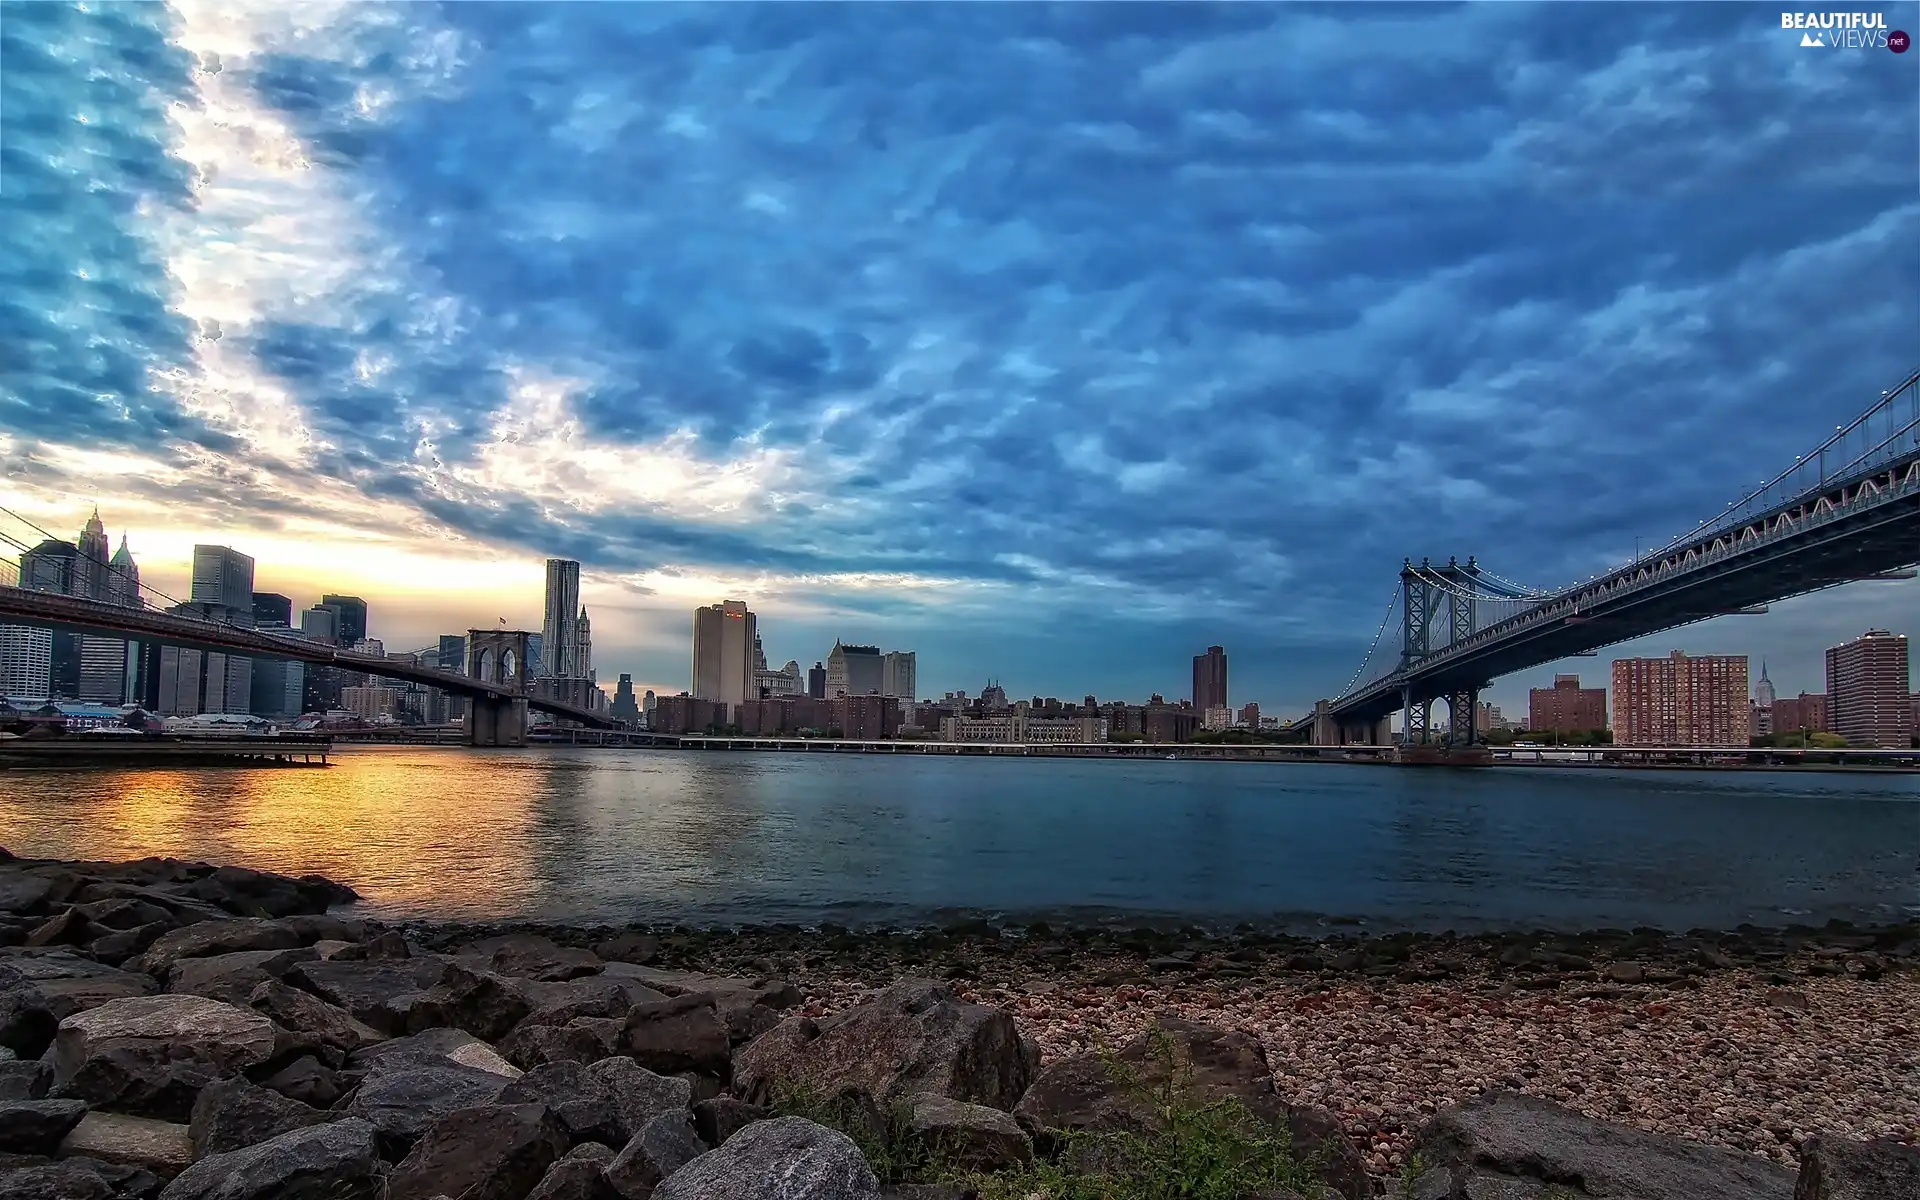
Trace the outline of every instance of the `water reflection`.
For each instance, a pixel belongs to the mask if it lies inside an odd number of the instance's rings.
[[[909,920],[937,911],[1154,915],[1230,920],[1335,914],[1433,928],[1538,923],[1568,926],[1780,922],[1786,913],[1883,917],[1920,901],[1920,780],[1912,776],[1750,775],[1502,769],[1467,774],[1327,766],[636,752],[417,749],[348,751],[327,771],[158,770],[0,774],[0,843],[21,854],[116,859],[162,854],[329,875],[353,884],[377,913],[478,919],[513,916],[599,920]]]

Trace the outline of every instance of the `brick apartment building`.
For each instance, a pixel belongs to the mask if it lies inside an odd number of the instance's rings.
[[[1748,662],[1746,655],[1690,657],[1678,649],[1665,658],[1616,659],[1612,669],[1613,741],[1618,745],[1745,747],[1750,737]]]
[[[1832,730],[1854,747],[1891,749],[1909,747],[1913,727],[1907,637],[1876,628],[1853,640],[1826,650],[1827,693]]]
[[[1606,688],[1582,688],[1579,675],[1555,675],[1552,688],[1530,688],[1527,730],[1531,731],[1572,733],[1606,729],[1608,725]]]
[[[1823,693],[1803,693],[1796,697],[1776,699],[1772,707],[1771,732],[1777,734],[1831,732],[1827,695]]]

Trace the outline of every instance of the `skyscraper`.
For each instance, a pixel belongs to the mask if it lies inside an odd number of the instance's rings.
[[[1193,658],[1193,707],[1203,713],[1211,709],[1228,706],[1228,669],[1225,651],[1222,646],[1210,646],[1204,654]]]
[[[1678,649],[1665,658],[1616,659],[1612,669],[1613,739],[1619,745],[1734,747],[1747,746],[1750,738],[1748,663],[1746,656],[1690,657]]]
[[[814,699],[822,699],[826,697],[827,672],[823,663],[817,661],[807,674],[807,695]]]
[[[291,598],[279,594],[254,592],[252,596],[252,612],[257,627],[268,628],[291,628],[294,619]]]
[[[8,672],[14,695],[70,700],[79,698],[81,671],[81,634],[61,631],[18,629],[10,633],[7,660],[18,665]],[[86,583],[78,548],[72,544],[49,538],[20,556],[17,585],[23,589],[72,596]]]
[[[339,607],[322,603],[303,611],[300,616],[300,630],[307,638],[336,646],[342,644],[341,615]]]
[[[78,640],[79,672],[77,697],[85,702],[112,705],[125,704],[136,694],[139,655],[137,644],[120,637],[98,634],[81,634]],[[79,543],[78,582],[86,596],[101,602],[123,606],[139,606],[138,574],[123,534],[120,549],[109,557],[107,535],[96,508],[83,529]]]
[[[883,655],[881,695],[912,701],[916,695],[916,652],[891,651]]]
[[[876,645],[846,645],[837,640],[827,659],[827,697],[880,695],[884,684],[884,659]]]
[[[190,600],[193,604],[217,604],[237,612],[251,614],[254,570],[254,559],[225,546],[195,545]]]
[[[109,583],[111,576],[109,542],[96,506],[85,524],[79,539],[74,595],[100,601],[109,600]]]
[[[590,622],[586,608],[581,606],[576,625],[574,677],[589,679],[593,678]]]
[[[641,711],[634,691],[631,674],[621,673],[618,677],[615,695],[610,705],[610,714],[617,720],[630,724],[638,723]]]
[[[695,610],[693,638],[693,698],[720,703],[724,707],[723,720],[730,723],[736,717],[739,706],[755,696],[752,649],[756,633],[756,617],[742,601],[729,601]]]
[[[1909,685],[1909,657],[1907,637],[1875,628],[1853,640],[1826,650],[1827,693],[1832,730],[1854,747],[1890,749],[1909,747],[1912,732],[1912,712]]]
[[[335,635],[340,645],[351,646],[368,637],[369,617],[368,603],[360,597],[328,594],[322,597],[321,604],[335,609],[339,615]]]
[[[548,558],[546,565],[545,605],[542,632],[543,658],[541,672],[544,676],[570,678],[581,676],[578,665],[578,615],[581,611],[579,588],[579,561]]]

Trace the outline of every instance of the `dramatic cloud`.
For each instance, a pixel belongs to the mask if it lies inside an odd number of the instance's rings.
[[[1184,690],[1186,655],[1217,640],[1235,656],[1234,696],[1289,710],[1338,690],[1366,652],[1404,556],[1461,554],[1538,586],[1583,577],[1709,517],[1920,365],[1920,55],[1803,47],[1772,13],[1739,6],[661,5],[212,5],[3,4],[0,16],[0,456],[11,501],[66,524],[94,497],[111,523],[260,545],[529,560],[565,553],[586,563],[601,669],[681,687],[689,606],[741,593],[758,607],[772,658],[821,658],[835,635],[919,648],[925,686],[1133,695]],[[1878,586],[1699,635],[1798,665],[1827,641],[1913,612],[1912,588]],[[420,639],[437,628],[424,568],[394,588]],[[448,626],[474,617],[457,594],[439,611]]]

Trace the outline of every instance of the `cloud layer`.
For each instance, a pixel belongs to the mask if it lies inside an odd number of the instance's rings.
[[[290,522],[475,555],[578,556],[616,614],[596,638],[603,667],[678,685],[684,606],[745,589],[763,612],[773,657],[820,658],[836,634],[918,646],[928,684],[1110,694],[1183,689],[1185,655],[1215,640],[1238,654],[1235,695],[1287,708],[1338,689],[1366,649],[1403,555],[1474,553],[1502,574],[1544,586],[1583,576],[1709,516],[1920,364],[1920,55],[1804,48],[1768,14],[1733,6],[1031,6],[307,5],[246,11],[181,2],[170,7],[3,5],[0,446],[10,492],[53,505],[83,495],[194,528],[287,532]]]

